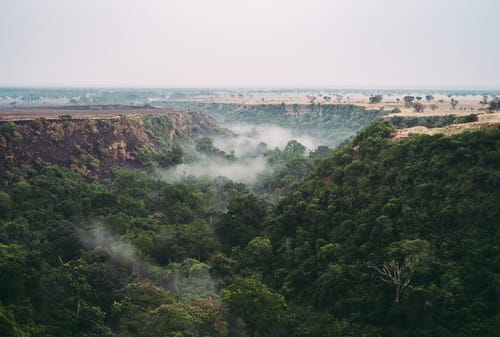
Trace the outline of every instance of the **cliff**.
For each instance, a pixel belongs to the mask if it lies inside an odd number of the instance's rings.
[[[111,176],[113,167],[137,168],[146,165],[147,160],[156,159],[165,166],[182,161],[182,151],[178,145],[179,142],[202,135],[218,133],[219,129],[214,120],[204,113],[191,111],[174,111],[165,109],[123,110],[109,111],[97,116],[90,115],[89,110],[80,111],[74,110],[55,110],[61,115],[57,117],[51,114],[47,114],[45,110],[17,111],[9,116],[9,120],[0,122],[0,184],[6,186],[38,171],[43,165],[51,163],[70,168],[90,180],[102,180]],[[25,118],[28,114],[36,118]],[[5,120],[7,115],[3,114]]]

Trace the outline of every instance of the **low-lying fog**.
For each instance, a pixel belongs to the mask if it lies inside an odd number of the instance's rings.
[[[236,160],[229,160],[222,158],[207,157],[201,154],[199,156],[201,159],[193,163],[188,163],[180,164],[161,175],[170,180],[177,180],[191,176],[200,177],[208,177],[213,178],[223,176],[237,182],[253,185],[260,174],[271,169],[271,168],[264,154],[266,149],[272,150],[276,148],[283,150],[289,141],[296,140],[307,148],[307,152],[316,149],[318,145],[323,145],[321,141],[310,136],[295,134],[293,130],[273,125],[261,125],[234,124],[224,126],[233,132],[235,136],[213,137],[213,145],[227,154],[234,154]]]
[[[191,176],[200,177],[208,177],[213,178],[222,176],[230,179],[236,182],[240,182],[249,185],[253,185],[256,181],[259,174],[271,168],[270,167],[265,159],[262,155],[261,157],[239,159],[236,161],[228,161],[222,158],[218,159],[210,158],[202,159],[194,163],[188,164],[181,164],[168,171],[167,175],[169,179],[177,180]]]
[[[309,150],[314,150],[317,146],[322,145],[320,141],[310,136],[304,135],[297,135],[293,130],[273,125],[259,125],[237,124],[232,124],[225,127],[238,135],[235,137],[218,137],[214,138],[214,146],[228,153],[234,150],[234,154],[238,157],[245,156],[253,153],[260,143],[265,143],[269,149],[273,149],[278,148],[282,151],[290,140],[296,140],[303,145]]]

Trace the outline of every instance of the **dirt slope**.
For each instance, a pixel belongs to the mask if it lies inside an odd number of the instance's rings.
[[[408,137],[414,134],[425,134],[430,135],[441,134],[450,135],[474,129],[486,128],[494,126],[500,124],[500,112],[495,113],[487,114],[478,114],[478,121],[474,122],[448,125],[448,126],[440,128],[434,128],[423,126],[417,126],[409,128],[404,128],[396,130],[392,138],[395,140]]]

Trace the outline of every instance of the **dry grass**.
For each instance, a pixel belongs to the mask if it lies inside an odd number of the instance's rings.
[[[88,108],[75,106],[76,107],[68,106],[69,107],[39,108],[0,108],[0,121],[13,121],[32,120],[37,118],[56,119],[64,115],[69,115],[74,119],[108,119],[117,118],[121,116],[131,117],[136,116],[176,113],[181,110],[162,108],[137,108],[117,107],[117,108],[102,106],[89,106]]]
[[[422,134],[431,135],[440,134],[451,135],[463,132],[467,130],[486,128],[494,126],[500,124],[500,113],[493,113],[491,114],[482,114],[478,115],[478,121],[476,122],[455,124],[449,125],[445,127],[439,128],[431,128],[423,126],[419,126],[408,128],[400,129],[396,130],[395,134],[393,135],[392,139],[396,140],[408,137],[412,135]]]

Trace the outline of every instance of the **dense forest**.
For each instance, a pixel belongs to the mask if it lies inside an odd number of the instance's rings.
[[[265,104],[251,105],[223,103],[211,103],[163,101],[162,105],[168,107],[205,111],[224,125],[247,123],[252,124],[270,124],[292,129],[297,135],[308,134],[322,139],[327,146],[337,146],[365,126],[381,117],[388,112],[382,110],[366,109],[357,105],[324,103],[298,104]]]
[[[351,145],[340,149],[317,166],[314,173],[295,191],[279,204],[267,223],[267,232],[275,254],[274,276],[267,281],[280,291],[290,303],[297,305],[299,314],[306,308],[312,312],[309,320],[301,319],[293,329],[297,336],[329,335],[350,336],[492,336],[498,333],[500,326],[498,303],[500,292],[499,218],[500,176],[500,129],[496,128],[452,136],[415,136],[395,143],[387,140],[394,127],[386,122],[372,125],[357,135]]]
[[[188,162],[214,157],[230,162],[239,158],[216,147],[209,136],[192,141],[180,138],[173,142],[162,140],[159,134],[150,133],[164,151],[143,153],[136,170],[115,167],[105,180],[84,178],[69,166],[44,163],[36,170],[21,170],[14,184],[0,190],[0,336],[370,336],[493,336],[500,331],[500,255],[499,210],[500,188],[500,128],[492,128],[449,136],[415,136],[395,142],[389,139],[395,127],[389,122],[377,122],[361,130],[352,141],[334,151],[324,146],[309,152],[298,141],[290,141],[284,149],[261,148],[261,154],[273,169],[261,176],[253,187],[221,177],[211,179],[188,176],[179,181],[166,181],[157,171],[181,160]]]

